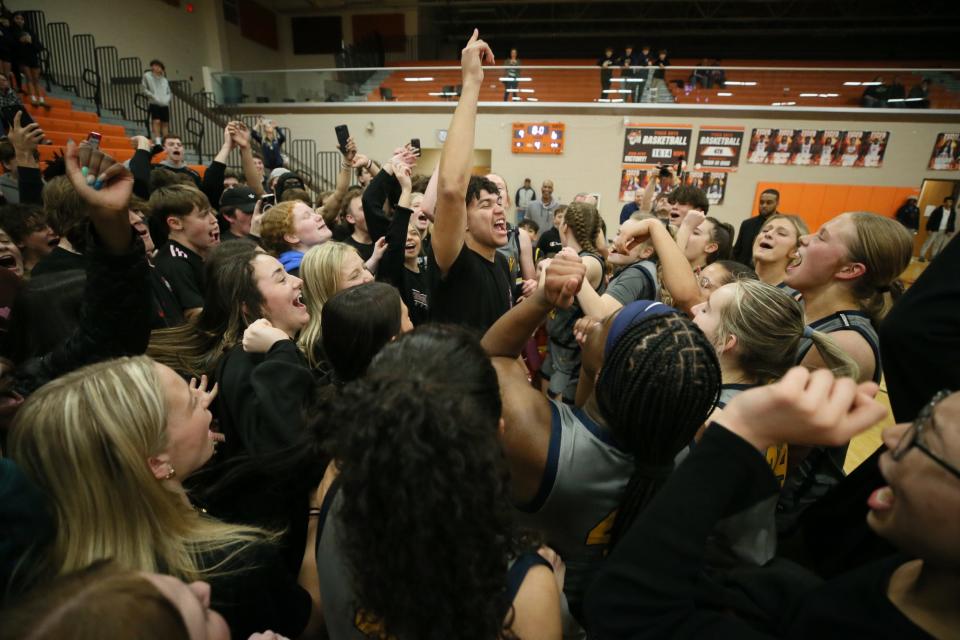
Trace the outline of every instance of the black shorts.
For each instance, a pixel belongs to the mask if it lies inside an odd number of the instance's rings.
[[[158,120],[164,123],[169,123],[169,107],[152,104],[149,104],[148,109],[151,120]]]

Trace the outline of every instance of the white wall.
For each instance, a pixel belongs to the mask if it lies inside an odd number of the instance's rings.
[[[624,115],[564,115],[525,111],[521,114],[481,113],[477,118],[476,149],[490,149],[493,172],[504,175],[512,192],[529,176],[538,189],[542,180],[549,178],[555,182],[555,194],[566,203],[578,192],[599,192],[602,197],[601,211],[608,223],[615,225],[622,205],[618,200],[623,141]],[[949,124],[945,123],[920,123],[835,121],[834,128],[891,131],[883,168],[877,169],[818,167],[781,167],[746,164],[746,155],[741,155],[741,166],[729,179],[725,203],[711,208],[711,214],[734,225],[754,212],[754,195],[757,182],[769,181],[919,187],[924,178],[956,179],[958,172],[932,172],[925,169],[937,133],[956,129],[956,124]],[[363,153],[379,159],[387,158],[395,147],[414,137],[420,137],[424,149],[441,148],[435,132],[449,126],[450,115],[443,113],[362,113],[357,109],[340,113],[273,113],[271,117],[291,128],[296,138],[313,138],[323,147],[335,148],[334,125],[347,124]],[[509,148],[513,121],[560,121],[566,124],[566,150],[562,156],[537,156],[513,154]],[[745,126],[747,136],[753,127],[833,128],[822,121],[749,117],[743,118],[631,117],[630,121],[701,126],[714,125]],[[368,134],[367,123],[373,123],[373,132]]]

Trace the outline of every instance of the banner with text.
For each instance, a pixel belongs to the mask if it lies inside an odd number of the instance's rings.
[[[630,165],[634,168],[652,168],[659,165],[675,164],[681,160],[688,158],[692,131],[690,125],[662,125],[626,124],[623,156],[623,165]]]
[[[751,134],[747,163],[801,166],[827,166],[881,168],[890,133],[885,131],[798,130],[794,129],[754,129]]]
[[[699,171],[735,171],[738,165],[744,134],[744,128],[707,127],[699,129],[696,152],[693,169]]]
[[[943,132],[938,135],[931,156],[928,168],[932,170],[956,170],[960,169],[960,132]]]

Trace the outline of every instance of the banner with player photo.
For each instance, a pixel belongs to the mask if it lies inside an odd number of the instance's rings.
[[[801,166],[831,166],[881,168],[890,133],[885,131],[800,130],[790,129],[754,129],[751,135],[747,163]]]
[[[928,166],[929,170],[960,170],[960,132],[941,132],[937,137]]]
[[[659,165],[676,164],[681,160],[689,157],[690,142],[692,137],[692,127],[688,125],[666,125],[626,124],[622,164],[640,168],[653,168]]]
[[[745,130],[741,127],[732,128],[716,127],[708,127],[699,129],[697,145],[693,168],[698,171],[721,170],[735,171],[738,165]]]
[[[706,192],[707,198],[711,206],[722,204],[724,199],[729,172],[710,172],[692,171],[685,174],[683,181],[684,183],[701,189]]]

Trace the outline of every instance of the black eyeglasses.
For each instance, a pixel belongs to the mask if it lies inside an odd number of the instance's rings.
[[[936,394],[922,410],[910,427],[903,435],[892,453],[893,459],[899,462],[910,449],[915,447],[923,452],[927,456],[955,476],[960,479],[960,469],[932,452],[921,440],[923,432],[927,427],[936,428],[933,416],[936,405],[952,393],[948,390],[942,390]]]

